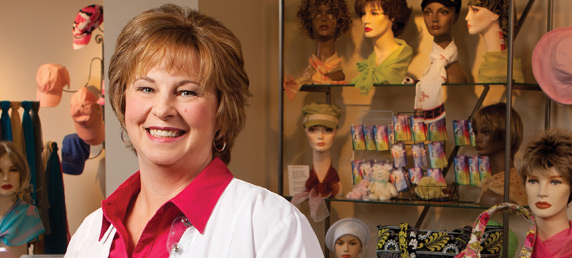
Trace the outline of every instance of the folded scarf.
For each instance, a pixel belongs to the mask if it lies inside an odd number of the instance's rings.
[[[501,51],[491,51],[486,53],[484,57],[485,59],[481,64],[478,73],[478,77],[479,83],[507,83],[507,65],[508,53],[506,49]],[[524,82],[524,76],[522,70],[522,64],[521,59],[517,58],[513,58],[513,78],[515,82]]]

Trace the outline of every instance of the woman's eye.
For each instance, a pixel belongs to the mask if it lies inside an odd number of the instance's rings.
[[[551,184],[556,185],[558,185],[562,183],[562,181],[558,180],[551,180]]]
[[[450,14],[449,13],[449,12],[450,11],[445,10],[441,11],[441,14],[446,15]]]
[[[307,129],[309,132],[313,132],[317,129],[315,127],[311,127]]]
[[[425,16],[429,16],[431,14],[427,11],[425,11],[423,12]]]
[[[149,87],[147,87],[139,86],[141,87],[137,87],[137,91],[139,91],[145,93],[149,93],[153,92],[153,89]]]
[[[9,172],[19,172],[18,168],[10,168]]]
[[[476,8],[475,8],[470,9],[474,12],[478,12],[479,10]]]
[[[330,133],[334,131],[333,130],[332,128],[326,128],[326,132]]]
[[[534,184],[538,182],[538,180],[536,179],[527,179],[527,183],[530,184]]]
[[[194,91],[188,90],[182,90],[178,92],[180,94],[178,95],[185,96],[195,96],[199,95]]]

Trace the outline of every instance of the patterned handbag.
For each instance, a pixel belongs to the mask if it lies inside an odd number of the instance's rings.
[[[474,225],[470,240],[465,249],[460,252],[455,258],[459,258],[468,257],[472,258],[483,257],[482,252],[479,247],[479,243],[481,243],[484,235],[483,230],[488,222],[491,215],[499,211],[508,211],[515,214],[521,215],[531,222],[532,224],[527,233],[523,247],[518,258],[530,258],[536,237],[536,225],[534,217],[529,211],[528,209],[518,205],[510,203],[501,203],[490,208],[479,215],[474,224]]]
[[[472,230],[471,225],[451,231],[435,230],[418,230],[410,229],[408,223],[401,223],[400,226],[378,226],[377,257],[384,258],[409,258],[413,257],[420,258],[429,258],[448,257],[452,258],[465,248],[470,239]],[[499,257],[502,244],[503,226],[488,226],[483,237],[486,241],[481,242],[482,252],[482,257],[492,258]]]

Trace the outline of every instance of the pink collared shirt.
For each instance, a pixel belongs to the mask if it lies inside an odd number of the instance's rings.
[[[109,257],[129,257],[133,258],[144,257],[169,257],[167,242],[168,235],[174,220],[181,216],[186,217],[189,221],[200,233],[204,232],[205,227],[214,208],[221,195],[234,176],[231,173],[219,158],[215,158],[183,191],[160,207],[146,225],[138,242],[135,247],[127,248],[129,244],[128,235],[124,222],[128,209],[133,203],[140,190],[140,173],[136,173],[129,178],[113,193],[106,199],[102,201],[103,219],[99,240],[103,237],[111,223],[117,230],[111,246]],[[132,249],[131,254],[127,249]]]

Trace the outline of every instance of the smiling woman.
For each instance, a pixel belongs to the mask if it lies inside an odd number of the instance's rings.
[[[136,153],[140,170],[128,179],[102,203],[102,208],[91,214],[78,229],[70,243],[65,257],[169,257],[267,257],[323,257],[318,240],[305,216],[285,199],[267,190],[234,178],[227,166],[235,139],[244,126],[246,101],[250,95],[248,77],[245,70],[240,41],[218,20],[189,9],[169,4],[142,13],[130,20],[119,36],[116,49],[111,59],[109,71],[110,85],[109,93],[112,106],[129,139],[126,143]]]

